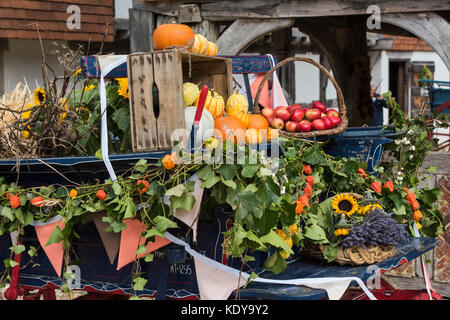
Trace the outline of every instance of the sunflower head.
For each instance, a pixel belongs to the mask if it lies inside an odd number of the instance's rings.
[[[129,78],[117,78],[115,79],[119,84],[118,94],[124,97],[124,98],[129,99],[128,79]]]
[[[44,102],[46,98],[46,94],[44,89],[40,87],[38,87],[33,91],[34,103],[36,105],[40,105]]]
[[[339,194],[332,198],[332,207],[336,212],[341,214],[345,214],[348,216],[350,216],[357,211],[359,207],[358,203],[354,197],[348,194]]]
[[[381,211],[385,211],[384,210],[380,204],[375,203],[373,204],[369,204],[365,206],[361,206],[358,210],[357,213],[361,215],[365,215],[371,211],[376,209],[377,208],[381,210]]]

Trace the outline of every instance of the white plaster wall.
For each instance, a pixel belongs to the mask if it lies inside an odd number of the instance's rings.
[[[116,0],[115,3],[115,18],[121,18],[128,19],[129,17],[129,13],[128,9],[132,8],[132,0]]]
[[[36,88],[36,82],[38,86],[43,86],[43,81],[41,65],[41,50],[39,40],[10,39],[8,42],[8,49],[3,53],[4,65],[4,75],[5,92],[9,92],[13,90],[19,82],[24,82],[25,78],[31,91]],[[46,58],[48,62],[55,70],[55,72],[61,72],[56,56],[50,52],[54,48],[51,41],[43,41],[44,49],[47,51]]]

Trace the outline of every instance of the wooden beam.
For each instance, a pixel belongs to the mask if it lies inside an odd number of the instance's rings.
[[[377,4],[383,13],[418,12],[429,11],[431,7],[435,11],[441,11],[450,10],[450,3],[446,0],[429,0],[425,1],[421,0],[378,0],[375,4],[373,0],[342,0],[338,1],[330,0],[287,0],[283,1],[275,0],[245,0],[237,1],[233,0],[211,1],[204,0],[190,1],[176,0],[154,1],[150,0],[142,1],[138,1],[134,0],[135,3],[139,2],[139,6],[148,10],[161,14],[177,16],[179,12],[178,6],[187,3],[191,3],[200,4],[201,13],[204,19],[214,21],[231,21],[240,18],[282,18],[305,17],[337,16],[350,15],[367,15],[367,8],[371,5]]]
[[[226,29],[218,39],[216,43],[218,47],[218,55],[236,55],[243,51],[254,42],[267,33],[286,28],[292,27],[295,21],[294,19],[237,19]]]
[[[444,62],[450,71],[450,25],[448,21],[441,16],[433,12],[425,12],[421,13],[394,13],[381,15],[381,22],[398,26],[410,32],[426,42],[432,47]]]

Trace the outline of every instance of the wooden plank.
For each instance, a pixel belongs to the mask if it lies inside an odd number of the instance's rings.
[[[175,51],[162,51],[153,53],[154,80],[158,88],[159,96],[159,114],[157,118],[157,123],[158,145],[160,150],[171,149],[174,145],[171,140],[171,136],[174,131],[178,129],[185,129],[184,102],[182,92],[183,84],[181,51],[173,50]]]
[[[154,81],[153,76],[153,63],[151,53],[144,55],[129,55],[127,59],[129,83],[130,101],[130,112],[131,126],[132,146],[133,152],[158,150],[158,146],[157,123],[153,108],[153,94],[152,90]]]
[[[148,11],[136,9],[129,9],[129,22],[130,44],[130,52],[148,52],[153,50],[152,39],[153,30],[155,29],[155,21],[154,14]]]

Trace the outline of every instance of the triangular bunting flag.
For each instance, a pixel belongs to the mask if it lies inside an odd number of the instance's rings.
[[[59,277],[61,276],[61,272],[63,260],[64,251],[63,250],[63,242],[55,243],[45,246],[49,239],[52,233],[56,226],[63,230],[65,226],[64,222],[62,221],[62,217],[58,217],[58,220],[52,218],[48,223],[34,222],[37,237],[41,246],[46,254],[48,258],[56,272]]]
[[[263,86],[262,90],[260,94],[258,102],[261,106],[266,107],[273,108],[269,94],[269,92],[268,81],[266,81]],[[255,99],[257,91],[263,78],[264,78],[265,74],[259,74],[255,79],[250,86],[251,91],[252,95],[252,98]]]
[[[102,221],[103,213],[95,213],[92,215],[92,219],[98,231],[107,254],[110,262],[112,265],[119,251],[121,234],[113,232],[106,232],[105,229],[109,226],[108,223]]]
[[[192,227],[193,233],[193,241],[196,242],[197,236],[197,229],[198,217],[200,210],[202,199],[204,189],[200,187],[201,183],[200,179],[196,178],[195,181],[195,188],[192,194],[195,199],[195,203],[192,210],[188,211],[184,209],[179,208],[175,210],[174,217],[175,217],[185,223],[187,226]]]
[[[132,262],[136,257],[136,252],[139,245],[145,244],[145,238],[141,237],[142,232],[144,232],[145,228],[144,224],[140,221],[136,219],[127,219],[122,221],[126,224],[126,228],[121,233],[119,253],[117,266],[117,270],[119,270],[124,266]],[[139,254],[136,258],[141,258],[147,254],[156,250],[172,242],[166,238],[162,238],[158,236],[155,236],[155,242],[148,242],[147,247],[147,251],[143,254]]]
[[[246,279],[234,273],[228,272],[223,269],[208,263],[199,258],[194,256],[195,269],[200,297],[201,300],[226,300],[234,290],[245,285],[246,283]]]
[[[273,80],[271,96],[271,100],[273,108],[275,108],[278,106],[283,106],[287,107],[288,105],[287,101],[284,95],[283,90],[278,79],[276,72],[274,72],[273,75]]]

